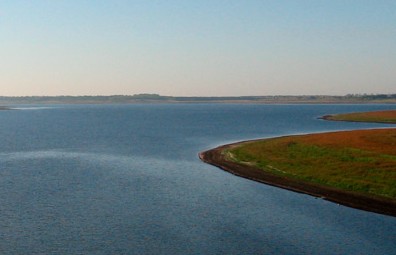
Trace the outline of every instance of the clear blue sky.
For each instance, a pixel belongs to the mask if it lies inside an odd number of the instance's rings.
[[[396,0],[366,0],[267,0],[178,0],[163,1],[145,0],[140,1],[108,0],[0,0],[0,95],[16,96],[29,95],[99,95],[157,93],[164,95],[185,96],[295,95],[312,94],[342,95],[349,93],[396,93]]]

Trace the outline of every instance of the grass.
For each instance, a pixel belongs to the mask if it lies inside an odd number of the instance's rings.
[[[346,121],[368,122],[392,123],[396,123],[396,110],[388,110],[386,111],[362,112],[357,113],[353,113],[341,114],[325,116],[325,119],[329,120]]]
[[[396,198],[396,129],[379,129],[375,130],[364,130],[348,131],[285,137],[262,140],[246,143],[227,151],[229,159],[244,164],[249,164],[274,174],[286,176],[337,188],[381,197]]]

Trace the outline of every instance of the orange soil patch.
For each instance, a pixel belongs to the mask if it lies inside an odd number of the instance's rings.
[[[370,117],[374,117],[390,119],[396,118],[396,110],[386,110],[388,111],[384,111],[366,112],[361,114],[365,114],[363,115]]]
[[[341,121],[345,121],[366,122],[389,123],[396,123],[396,110],[387,110],[383,111],[364,112],[348,113],[344,114],[328,115],[321,117],[326,120]]]
[[[352,148],[357,148],[363,150],[367,150],[371,151],[385,154],[396,155],[396,129],[374,129],[370,130],[356,130],[352,131],[336,132],[306,135],[304,136],[295,136],[291,139],[300,141],[306,143],[322,146],[338,148],[343,148],[347,147]]]

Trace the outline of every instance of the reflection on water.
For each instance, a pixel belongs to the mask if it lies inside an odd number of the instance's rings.
[[[344,207],[305,195],[291,192],[236,177],[199,161],[197,152],[220,144],[240,140],[299,133],[384,126],[376,124],[329,122],[318,120],[317,116],[330,113],[372,109],[386,109],[389,105],[368,105],[364,106],[342,105],[157,105],[111,105],[107,106],[70,106],[32,111],[5,111],[0,113],[0,241],[0,253],[5,254],[396,254],[393,237],[396,230],[396,218]]]
[[[38,107],[32,106],[28,106],[24,107],[13,107],[10,109],[19,110],[38,110],[53,109],[57,107],[53,107],[39,106]]]

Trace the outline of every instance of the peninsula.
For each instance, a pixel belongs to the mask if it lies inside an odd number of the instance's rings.
[[[345,121],[360,122],[364,122],[383,123],[396,124],[396,110],[387,110],[385,111],[361,112],[355,113],[338,114],[332,115],[326,115],[322,117],[322,119],[336,121]]]
[[[388,215],[396,216],[396,128],[383,129],[357,130],[304,135],[299,135],[249,141],[226,145],[200,153],[200,157],[203,161],[216,166],[233,174],[267,184],[307,194],[351,207]],[[350,121],[357,121],[356,116],[360,119],[368,116],[377,122],[396,123],[388,119],[396,118],[396,111],[374,112],[327,117],[324,119],[339,118]]]

